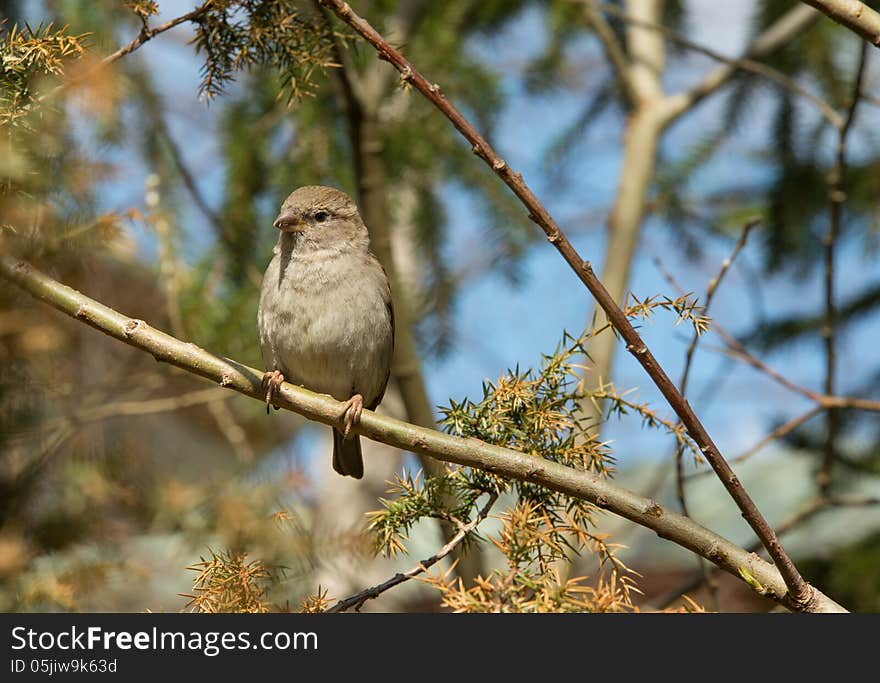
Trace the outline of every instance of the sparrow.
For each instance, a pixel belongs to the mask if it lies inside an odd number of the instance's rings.
[[[340,190],[323,186],[301,186],[286,198],[273,224],[280,234],[262,282],[258,316],[259,341],[266,370],[263,379],[268,409],[274,393],[284,380],[345,402],[340,417],[344,425],[343,431],[333,428],[333,469],[340,474],[360,479],[364,475],[360,438],[351,432],[365,406],[372,411],[381,403],[389,378],[394,344],[394,317],[389,282],[384,269],[370,249],[369,233],[352,198]]]

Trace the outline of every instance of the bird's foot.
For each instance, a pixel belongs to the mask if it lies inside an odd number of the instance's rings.
[[[363,408],[363,398],[361,394],[355,394],[343,404],[343,410],[340,417],[344,419],[344,425],[343,438],[348,439],[350,435],[351,428],[359,422]]]
[[[262,385],[266,390],[266,410],[268,415],[272,399],[274,396],[277,390],[285,380],[284,374],[277,370],[264,372],[262,381]],[[278,409],[276,405],[276,410]]]

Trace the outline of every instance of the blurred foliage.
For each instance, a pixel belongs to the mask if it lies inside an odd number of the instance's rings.
[[[821,250],[814,248],[828,228],[828,175],[833,165],[837,131],[824,117],[819,117],[812,106],[787,89],[750,72],[738,71],[725,98],[725,112],[717,129],[699,138],[682,151],[671,154],[659,172],[657,206],[673,228],[693,236],[708,229],[720,235],[739,228],[744,210],[765,215],[764,264],[768,273],[782,270],[806,278],[821,261]],[[860,42],[852,33],[832,22],[818,21],[783,47],[761,61],[801,83],[841,114],[849,107]],[[725,152],[731,133],[747,128],[757,116],[770,121],[764,148],[757,160],[762,167],[749,183],[695,192],[694,182],[719,153]],[[847,172],[846,235],[870,243],[877,228],[876,171],[880,156],[872,152],[852,156]],[[791,9],[791,4],[774,0],[761,0],[753,19],[753,35]]]
[[[5,34],[0,45],[0,60],[3,66],[3,72],[0,81],[0,125],[21,125],[26,122],[25,115],[35,105],[33,89],[34,81],[44,76],[63,76],[65,61],[82,56],[87,46],[87,34],[69,35],[66,26],[56,30],[50,23],[32,28],[26,24],[22,29],[14,23]]]
[[[833,556],[819,556],[801,561],[799,565],[805,577],[813,583],[827,588],[827,593],[840,603],[848,606],[851,611],[876,614],[880,611],[880,575],[876,570],[880,560],[880,534],[873,534],[854,544],[839,550]]]
[[[466,586],[446,572],[428,577],[422,580],[439,591],[444,605],[454,612],[478,613],[483,612],[633,612],[632,595],[639,592],[635,585],[635,574],[615,556],[616,546],[606,543],[602,534],[592,534],[571,520],[563,525],[550,519],[538,502],[521,500],[501,515],[502,529],[490,540],[508,561],[508,568],[495,570],[487,577],[476,577],[473,586]],[[566,561],[567,551],[594,554],[599,558],[600,573],[593,585],[586,583],[586,577],[563,578],[559,563]]]
[[[408,532],[422,519],[468,520],[476,515],[486,494],[500,497],[509,506],[501,515],[501,530],[490,539],[506,560],[507,567],[475,579],[473,586],[461,585],[446,571],[423,581],[439,590],[444,605],[455,611],[624,611],[632,608],[631,592],[635,590],[634,574],[614,555],[614,546],[605,543],[602,536],[588,532],[596,507],[526,481],[514,481],[485,471],[448,465],[444,475],[426,478],[401,476],[390,491],[396,497],[382,501],[384,508],[370,515],[380,551],[392,555],[404,551]],[[531,456],[608,477],[613,471],[613,458],[607,444],[600,442],[579,397],[578,361],[584,353],[583,339],[566,336],[554,354],[544,356],[540,370],[512,371],[494,383],[484,383],[481,401],[463,400],[442,408],[443,424],[450,433],[521,451]],[[558,564],[568,561],[568,553],[589,553],[599,557],[600,569],[608,568],[610,579],[602,572],[595,585],[586,585],[586,578],[560,579]]]
[[[226,86],[238,72],[257,66],[270,66],[280,74],[280,93],[286,93],[288,101],[300,98],[314,88],[314,71],[325,69],[333,64],[331,57],[332,39],[320,25],[299,12],[295,5],[285,0],[215,0],[202,6],[208,8],[196,18],[196,35],[194,41],[196,52],[204,55],[203,77],[199,92],[210,98],[222,94]]]
[[[346,113],[334,85],[329,47],[335,39],[359,70],[374,59],[340,31],[330,32],[312,3],[236,0],[207,3],[195,22],[194,58],[202,60],[202,90],[218,107],[216,143],[223,169],[220,194],[208,197],[185,140],[177,139],[169,119],[176,115],[163,81],[138,53],[104,66],[99,58],[168,19],[163,2],[75,3],[60,1],[46,4],[43,22],[28,27],[25,3],[7,2],[2,34],[3,77],[0,81],[0,246],[37,262],[58,277],[118,308],[253,365],[261,363],[254,337],[258,284],[271,246],[270,221],[283,196],[298,184],[329,182],[352,191],[356,184]],[[211,400],[191,377],[160,371],[150,361],[59,318],[15,291],[0,288],[0,452],[0,608],[10,610],[144,609],[136,595],[107,589],[136,574],[153,585],[164,581],[152,560],[167,554],[196,552],[205,546],[224,548],[204,560],[190,598],[192,610],[236,609],[235,597],[216,592],[217,582],[243,572],[254,589],[241,609],[278,608],[322,557],[344,552],[356,557],[367,551],[360,534],[344,528],[314,534],[312,484],[302,471],[273,465],[273,484],[255,483],[262,462],[302,421],[279,415],[268,429],[260,410],[249,402]],[[484,215],[493,255],[487,267],[510,270],[532,234],[511,196],[473,168],[471,156],[445,124],[410,94],[392,87],[383,106],[383,159],[390,183],[411,189],[414,202],[405,221],[425,274],[418,299],[424,349],[442,353],[455,339],[450,317],[458,283],[443,244],[447,221],[440,197],[449,183],[465,183]],[[461,49],[469,34],[500,28],[520,8],[504,2],[427,4],[414,26],[413,53],[487,129],[504,101],[495,75]],[[138,164],[148,172],[140,205],[111,213],[102,208],[102,186]],[[155,263],[144,262],[133,240],[138,232],[156,246]],[[214,239],[193,239],[193,206]],[[378,1],[370,11],[392,13],[396,3]],[[304,610],[320,608],[320,595],[305,599]],[[125,543],[127,559],[119,559],[118,543]]]
[[[269,611],[266,599],[273,577],[260,560],[247,561],[246,556],[228,551],[217,553],[211,551],[209,560],[204,558],[190,569],[198,573],[193,582],[193,593],[182,596],[190,599],[185,608],[191,612],[209,613],[264,613]]]
[[[326,183],[354,193],[359,182],[349,104],[340,92],[340,60],[362,77],[375,65],[375,55],[307,1],[215,0],[200,7],[189,51],[201,70],[201,95],[210,100],[217,127],[204,129],[216,168],[206,169],[197,147],[174,126],[187,113],[167,85],[169,75],[142,56],[174,45],[170,33],[107,67],[99,59],[168,18],[166,3],[140,0],[104,4],[53,0],[38,6],[41,21],[26,21],[35,4],[6,0],[0,34],[0,249],[25,255],[71,286],[219,353],[259,366],[255,333],[258,284],[275,236],[269,227],[280,200],[297,185]],[[197,611],[285,611],[296,595],[304,612],[325,611],[332,601],[312,580],[328,557],[371,557],[361,529],[321,527],[317,485],[285,446],[303,422],[283,413],[268,423],[257,403],[207,394],[203,386],[83,327],[6,287],[0,289],[0,610],[144,610],[143,595],[176,595],[187,572],[170,578],[161,558],[206,556],[199,561],[187,608]],[[454,315],[459,294],[473,276],[497,272],[513,285],[526,279],[520,259],[538,235],[512,194],[479,164],[448,123],[394,77],[378,105],[379,144],[396,250],[403,249],[422,354],[443,355],[459,344]],[[805,275],[817,266],[817,240],[826,228],[830,127],[788,93],[742,73],[734,81],[722,121],[681,149],[664,151],[653,206],[688,252],[699,257],[707,235],[727,235],[745,213],[766,216],[765,266],[769,272]],[[467,586],[443,570],[421,579],[446,608],[458,611],[632,611],[636,576],[617,558],[617,547],[594,529],[594,507],[536,486],[465,468],[450,467],[431,479],[402,472],[370,523],[382,550],[391,555],[409,549],[410,534],[424,520],[472,520],[489,494],[499,496],[496,524],[486,536],[504,561]],[[459,0],[452,2],[364,0],[357,9],[382,31],[408,30],[403,50],[491,139],[513,89],[471,46],[507,40],[507,27],[530,10],[539,19],[543,51],[514,73],[532,97],[585,90],[579,114],[547,150],[547,170],[564,179],[589,131],[606,113],[625,110],[616,81],[583,65],[597,47],[574,3],[554,0]],[[443,411],[446,429],[604,476],[614,472],[613,454],[577,406],[577,360],[604,326],[579,339],[569,337],[534,370],[515,369],[484,388],[479,400],[451,401]],[[851,89],[854,38],[831,22],[821,22],[767,62],[808,84],[837,109],[845,108]],[[697,181],[738,130],[747,126],[759,101],[770,105],[773,124],[756,174],[708,193]],[[876,231],[877,155],[867,144],[849,165],[844,239],[866,244]],[[633,415],[645,428],[666,430],[699,457],[681,427],[607,382],[594,395],[611,416]],[[814,312],[770,321],[752,332],[749,342],[774,350],[800,339],[819,339],[823,317]],[[693,297],[646,297],[627,301],[627,314],[643,322],[664,309],[702,333],[710,324]],[[452,215],[444,209],[451,192],[463,197],[482,227],[479,254],[451,253]],[[841,448],[841,487],[877,464],[876,433],[868,442]],[[841,329],[877,311],[877,287],[870,286],[840,302]],[[589,580],[559,571],[573,552],[596,558],[598,570]],[[106,183],[142,172],[146,184],[108,202]],[[680,31],[688,27],[687,3],[666,2],[664,22]],[[756,28],[787,10],[791,3],[761,1]],[[790,443],[815,455],[822,435],[799,429]],[[850,581],[846,568],[821,580]]]

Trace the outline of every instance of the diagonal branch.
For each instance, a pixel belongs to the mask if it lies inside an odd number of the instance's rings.
[[[709,283],[702,314],[708,315],[715,293],[736,257],[745,246],[751,231],[759,223],[761,219],[753,219],[745,225],[738,240],[729,256],[725,258],[718,273]],[[685,484],[685,479],[683,467],[683,448],[680,442],[676,446],[674,458],[676,477],[676,490],[682,512],[690,517],[686,501]],[[686,351],[684,367],[679,385],[680,390],[684,396],[687,390],[691,370],[697,347],[702,337],[700,333],[695,333]]]
[[[595,274],[590,263],[582,259],[567,237],[519,173],[514,172],[465,117],[441,92],[439,86],[430,82],[397,50],[390,45],[368,22],[354,12],[349,5],[341,0],[320,0],[321,4],[327,7],[372,45],[381,59],[388,61],[400,72],[402,80],[417,90],[443,114],[472,146],[474,153],[490,166],[527,209],[530,217],[542,230],[596,300],[626,344],[626,348],[644,369],[668,402],[701,450],[746,520],[768,551],[787,585],[794,603],[809,605],[814,597],[814,589],[806,582],[782,547],[776,535],[726,461],[701,422],[639,335],[618,304]]]
[[[876,47],[880,47],[880,13],[861,2],[857,0],[802,0],[807,4],[819,10],[836,22],[850,29]]]
[[[211,6],[215,0],[206,0],[202,5],[157,27],[149,28],[144,18],[140,33],[136,38],[100,60],[99,62],[75,79],[66,81],[39,97],[38,101],[42,103],[50,101],[64,92],[73,84],[77,82],[87,82],[97,73],[107,66],[130,54],[155,37],[185,22],[198,20]]]
[[[341,600],[327,610],[328,613],[343,612],[353,608],[358,611],[367,600],[374,599],[383,593],[392,588],[424,573],[435,564],[451,553],[472,532],[485,520],[497,499],[497,494],[491,494],[489,500],[472,520],[466,524],[458,523],[458,531],[450,540],[431,557],[421,561],[417,566],[403,573],[399,573],[382,583],[364,590],[348,598]]]
[[[751,230],[759,223],[761,219],[753,219],[746,223],[736,244],[731,254],[723,260],[718,274],[711,279],[708,286],[702,313],[708,315],[715,294],[721,282],[739,253],[745,246]],[[676,479],[676,491],[680,509],[683,514],[691,516],[687,503],[684,469],[684,448],[682,442],[678,440],[674,454],[674,464]],[[696,331],[685,353],[685,362],[679,385],[682,396],[686,394],[694,357],[702,335]],[[705,578],[711,600],[710,604],[715,611],[719,611],[718,606],[717,586],[713,580],[706,563],[702,558],[698,558],[699,567]]]
[[[806,602],[794,599],[782,574],[777,568],[688,518],[664,508],[654,501],[622,488],[594,474],[474,439],[452,436],[365,410],[355,432],[371,439],[443,461],[471,467],[544,486],[552,490],[586,501],[655,531],[660,536],[704,557],[729,573],[742,579],[744,571],[755,579],[748,584],[763,595],[794,610],[813,612],[838,612],[846,610],[816,589],[811,589],[812,599]],[[265,398],[261,372],[230,359],[218,357],[192,343],[185,342],[153,328],[143,321],[130,318],[49,277],[26,262],[0,254],[0,276],[65,314],[125,343],[151,354],[159,361],[168,363],[262,402]],[[279,389],[275,403],[314,421],[341,428],[341,403],[327,396],[286,383]]]

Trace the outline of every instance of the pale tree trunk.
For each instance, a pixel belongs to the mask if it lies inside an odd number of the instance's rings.
[[[666,95],[662,86],[666,59],[663,34],[654,28],[662,23],[664,0],[627,0],[623,18],[626,23],[626,50],[620,45],[595,3],[590,0],[583,0],[586,21],[591,24],[618,78],[631,109],[624,133],[624,152],[619,184],[608,223],[609,231],[601,280],[618,303],[623,304],[640,236],[651,186],[655,174],[658,149],[664,132],[674,122],[727,83],[738,69],[734,63],[725,63],[710,71],[690,89]],[[781,48],[814,23],[820,14],[806,6],[795,6],[758,35],[742,53],[745,58],[761,58]],[[592,341],[589,348],[590,360],[587,364],[582,386],[586,392],[598,387],[600,381],[610,381],[617,341],[613,334],[606,332]],[[601,422],[594,403],[584,396],[584,410]],[[596,322],[600,326],[605,319],[598,307],[594,307]]]
[[[663,128],[656,106],[647,105],[637,110],[630,118],[625,132],[624,157],[619,187],[608,223],[608,234],[602,276],[602,281],[614,299],[622,304],[625,297],[643,221],[648,194],[655,170],[657,150]],[[591,361],[588,365],[585,383],[587,390],[598,388],[601,382],[609,380],[618,338],[609,332],[599,335],[589,343],[589,352]],[[604,314],[594,305],[597,326],[605,323]]]
[[[650,187],[655,172],[658,147],[665,124],[662,79],[665,63],[664,37],[658,32],[636,24],[629,24],[626,33],[628,62],[626,78],[631,94],[635,99],[624,133],[624,155],[618,188],[608,225],[608,236],[601,279],[611,295],[618,303],[623,304],[639,237]],[[584,386],[588,392],[610,378],[616,347],[616,337],[608,331],[591,341],[589,351],[591,362],[587,364]],[[626,12],[636,19],[657,24],[662,20],[664,0],[627,0]],[[604,324],[604,317],[598,307],[594,306],[597,324]],[[595,405],[587,399],[586,405],[591,412],[595,411]]]

